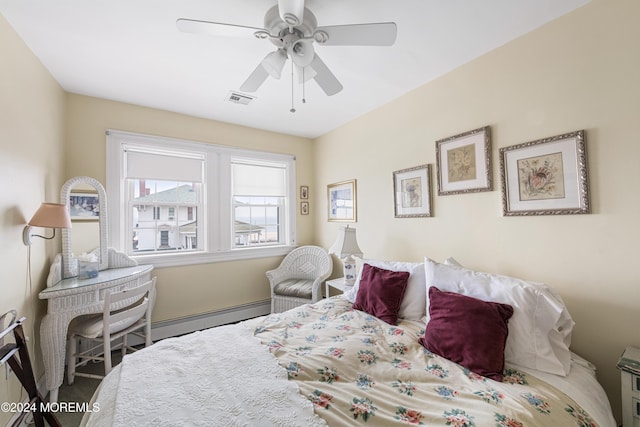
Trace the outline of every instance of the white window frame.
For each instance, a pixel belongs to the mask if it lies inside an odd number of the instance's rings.
[[[297,209],[295,157],[291,155],[237,148],[213,144],[111,130],[106,131],[106,175],[108,207],[109,246],[126,253],[127,212],[123,207],[125,193],[124,146],[133,146],[155,149],[162,147],[168,150],[196,151],[205,154],[205,169],[203,203],[203,212],[198,211],[199,237],[203,239],[202,251],[178,253],[128,254],[141,264],[153,264],[158,267],[165,267],[277,256],[285,255],[296,246],[296,229]],[[287,163],[287,194],[285,204],[286,219],[285,230],[286,242],[280,245],[235,248],[232,223],[231,172],[231,160],[235,157],[242,157],[271,162]],[[219,208],[207,208],[212,205]]]

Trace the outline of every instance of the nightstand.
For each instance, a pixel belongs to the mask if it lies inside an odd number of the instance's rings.
[[[616,366],[621,372],[622,409],[623,423],[623,427],[640,427],[640,349],[633,347],[627,347]]]
[[[344,292],[352,287],[354,285],[346,285],[344,277],[325,281],[326,291],[325,296],[327,299],[330,295],[329,293],[330,287],[340,291]]]

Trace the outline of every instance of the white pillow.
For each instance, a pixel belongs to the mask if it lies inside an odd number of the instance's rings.
[[[447,257],[443,262],[443,264],[448,265],[460,267],[463,267],[456,259],[452,257]]]
[[[398,318],[420,321],[425,316],[425,305],[426,295],[424,263],[399,262],[378,260],[364,260],[363,263],[380,268],[393,271],[405,271],[410,273],[408,282],[398,314]],[[360,268],[354,286],[343,294],[342,296],[354,304],[358,290],[362,272],[362,268]]]
[[[526,281],[501,275],[479,272],[450,265],[439,264],[425,257],[425,269],[426,287],[434,286],[443,291],[454,292],[487,301],[510,304],[513,308],[514,313],[508,324],[509,332],[505,349],[505,361],[529,368],[564,376],[569,373],[571,356],[569,348],[574,323],[560,296],[556,292],[546,285]],[[429,318],[429,303],[427,299],[426,304],[427,323]]]
[[[554,350],[554,353],[563,354],[570,346],[571,342],[572,330],[574,326],[574,322],[560,295],[559,295],[555,289],[545,284],[533,282],[526,282],[535,286],[541,286],[545,291],[550,293],[558,302],[563,308],[560,318],[556,324],[555,328],[549,332],[549,339]],[[443,263],[447,265],[459,267],[465,267],[452,257],[448,257]]]

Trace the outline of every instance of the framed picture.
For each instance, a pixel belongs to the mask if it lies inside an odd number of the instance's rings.
[[[586,151],[584,130],[572,132],[499,149],[502,187],[503,214],[507,216],[526,215],[583,214],[590,212]]]
[[[356,180],[351,180],[327,185],[328,209],[328,220],[333,221],[354,222],[357,220],[356,185]]]
[[[300,199],[305,200],[307,200],[309,197],[309,187],[307,186],[300,186]]]
[[[305,201],[302,201],[300,205],[300,209],[301,215],[308,215],[309,213],[309,202]]]
[[[490,130],[489,125],[481,128],[436,141],[436,152],[438,188],[438,195],[448,195],[487,191],[492,190],[491,167],[491,153]]]
[[[431,170],[431,165],[422,165],[393,172],[394,192],[395,214],[395,218],[431,217],[431,186],[430,182]]]
[[[99,204],[99,197],[97,193],[87,193],[71,192],[69,198],[69,212],[71,220],[93,220],[97,221],[99,218],[100,205]]]

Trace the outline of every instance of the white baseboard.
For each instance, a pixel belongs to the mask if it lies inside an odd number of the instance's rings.
[[[178,319],[152,323],[152,340],[155,341],[166,338],[182,335],[200,330],[232,323],[264,315],[269,314],[271,309],[271,304],[270,299],[258,302],[230,308]],[[131,343],[134,344],[137,337],[131,336]]]

